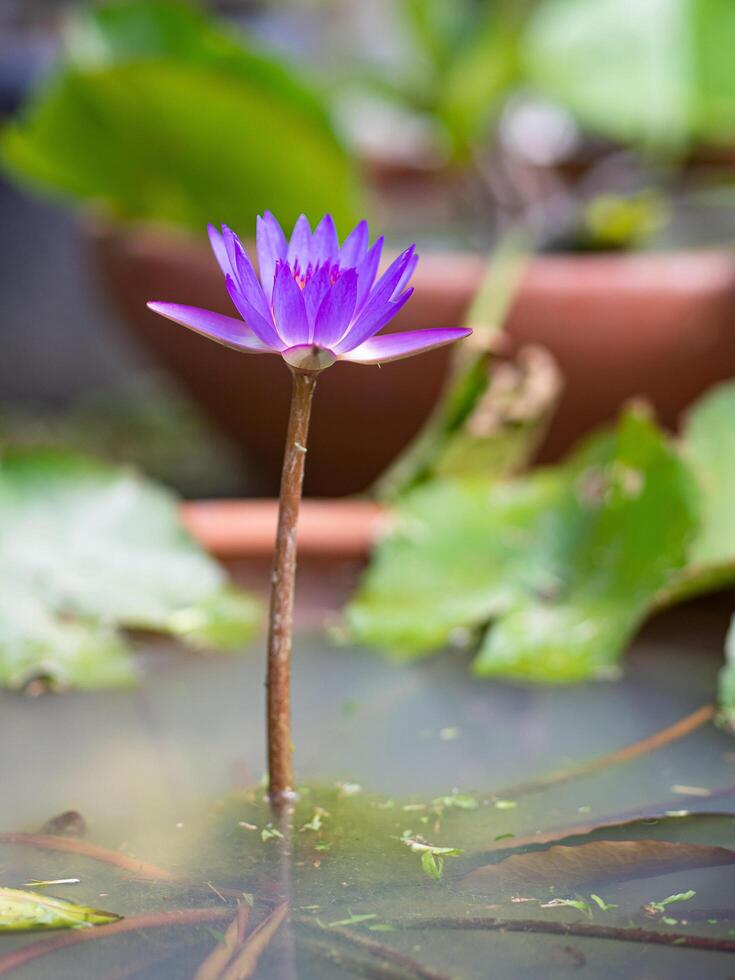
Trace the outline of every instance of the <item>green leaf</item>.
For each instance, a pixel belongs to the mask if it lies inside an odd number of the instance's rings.
[[[731,57],[735,39],[735,8],[730,0],[579,0],[543,0],[527,32],[524,49],[527,77],[544,95],[567,106],[588,128],[620,140],[677,152],[694,140],[725,142],[735,133],[735,60]]]
[[[287,226],[304,210],[312,219],[329,210],[343,229],[354,219],[355,177],[351,164],[331,128],[325,106],[311,90],[274,61],[251,53],[200,15],[174,3],[147,4],[136,0],[93,9],[71,28],[67,62],[43,88],[20,120],[5,129],[0,146],[5,165],[17,178],[56,193],[100,205],[119,219],[165,222],[201,232],[208,222],[226,222],[245,233],[252,232],[253,215],[273,206]]]
[[[82,928],[106,924],[120,920],[121,916],[111,913],[105,912],[57,898],[9,888],[0,888],[0,932],[18,932],[72,928]]]
[[[591,900],[595,902],[595,903],[601,911],[610,911],[620,907],[616,904],[608,903],[602,898],[598,895],[594,893],[590,895]]]
[[[430,851],[424,851],[421,855],[421,867],[425,874],[437,881],[441,880],[443,873],[443,858],[434,854]]]
[[[179,522],[177,500],[166,491],[127,470],[109,466],[81,456],[59,452],[14,450],[0,454],[0,682],[16,688],[39,674],[62,686],[96,687],[130,683],[135,675],[117,628],[126,627],[171,632],[194,646],[240,646],[251,634],[258,617],[253,600],[232,590],[222,569],[189,537]]]
[[[690,889],[685,892],[673,894],[659,901],[654,901],[645,906],[657,912],[663,912],[665,908],[673,904],[677,904],[684,901],[688,901],[696,896],[696,892]]]
[[[461,629],[478,627],[495,618],[474,665],[475,673],[561,683],[609,673],[659,590],[685,561],[687,543],[696,526],[696,488],[687,468],[644,412],[634,408],[624,415],[614,433],[594,438],[564,466],[510,482],[437,480],[407,495],[398,509],[399,530],[380,546],[346,617],[353,634],[360,641],[383,646],[400,655],[417,655],[442,645]]]

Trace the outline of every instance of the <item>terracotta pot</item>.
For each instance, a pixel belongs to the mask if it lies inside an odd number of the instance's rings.
[[[350,598],[373,545],[381,534],[389,517],[375,504],[360,500],[306,499],[302,504],[298,529],[298,562],[296,600],[296,620],[299,628],[322,629],[326,621],[341,609]],[[266,599],[270,590],[272,558],[276,527],[278,501],[274,499],[252,500],[194,501],[182,505],[182,522],[203,547],[227,565],[238,582]]]
[[[531,343],[545,345],[557,359],[566,383],[561,404],[540,454],[543,460],[556,458],[586,431],[615,417],[622,403],[635,395],[650,399],[664,424],[674,427],[682,410],[713,383],[735,375],[735,255],[718,252],[537,257],[528,264],[506,328],[512,348]],[[204,411],[262,467],[264,492],[276,490],[289,400],[290,375],[278,358],[241,356],[205,340],[147,311],[147,299],[172,300],[232,313],[220,273],[207,249],[189,241],[142,230],[122,232],[99,226],[91,231],[96,261],[109,292],[130,330],[200,403]],[[419,429],[440,392],[450,358],[447,348],[378,368],[341,364],[323,373],[316,396],[306,481],[307,494],[330,496],[364,490]],[[415,294],[393,323],[393,330],[460,325],[484,269],[483,257],[462,254],[424,255],[414,278]]]
[[[278,501],[274,499],[197,501],[182,504],[181,514],[184,525],[205,549],[219,559],[272,559],[276,533]],[[383,509],[370,501],[348,500],[311,499],[302,502],[298,527],[298,544],[299,558],[364,559],[380,535],[388,518]]]

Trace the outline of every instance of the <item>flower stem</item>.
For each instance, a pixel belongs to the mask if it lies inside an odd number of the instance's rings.
[[[297,545],[297,524],[302,490],[307,440],[312,398],[317,376],[315,372],[304,373],[294,370],[291,407],[287,433],[281,483],[278,522],[271,588],[268,643],[267,697],[269,797],[273,805],[282,804],[293,798],[292,753],[290,697],[290,679],[293,615]]]

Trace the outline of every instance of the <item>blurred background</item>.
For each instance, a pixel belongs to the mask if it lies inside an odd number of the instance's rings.
[[[535,257],[519,287],[509,324],[510,343],[546,345],[559,363],[567,388],[541,458],[558,457],[581,431],[607,419],[633,393],[650,397],[667,425],[709,384],[735,374],[735,274],[731,252],[735,226],[735,5],[731,0],[226,0],[195,5],[181,0],[115,0],[106,4],[1,0],[0,9],[0,436],[4,442],[58,444],[137,464],[189,496],[258,495],[274,491],[286,405],[286,372],[276,359],[249,359],[224,351],[146,313],[146,298],[190,302],[229,312],[224,286],[204,243],[206,222],[226,222],[246,240],[253,235],[255,214],[270,208],[288,230],[302,210],[313,220],[329,209],[342,235],[364,214],[395,249],[417,240],[422,255],[416,293],[398,327],[456,326],[464,316],[489,254],[518,231]],[[317,410],[309,491],[320,494],[363,491],[417,431],[441,389],[449,355],[440,353],[377,372],[342,365],[327,374]]]

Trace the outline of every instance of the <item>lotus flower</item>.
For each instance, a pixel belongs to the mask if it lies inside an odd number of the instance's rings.
[[[225,346],[244,352],[280,354],[290,366],[302,371],[320,371],[340,359],[368,365],[389,362],[443,345],[469,335],[470,330],[457,328],[423,330],[378,335],[409,299],[413,290],[406,287],[419,259],[413,245],[400,254],[380,277],[376,279],[383,245],[382,236],[370,246],[368,223],[362,220],[340,246],[333,220],[327,214],[312,232],[306,216],[300,216],[288,241],[275,217],[268,212],[257,219],[258,277],[238,237],[224,225],[221,234],[210,225],[209,236],[214,253],[224,275],[229,295],[241,319],[198,308],[166,302],[148,302],[148,308]]]

